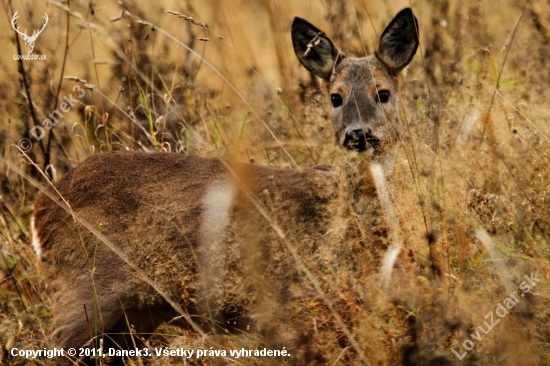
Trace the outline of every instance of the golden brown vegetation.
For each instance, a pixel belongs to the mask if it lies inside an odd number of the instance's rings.
[[[394,172],[387,177],[391,203],[401,244],[386,240],[370,254],[362,278],[322,277],[334,291],[326,293],[337,301],[346,323],[371,365],[550,365],[550,207],[550,107],[550,5],[546,0],[518,1],[430,0],[404,1],[326,0],[297,2],[272,0],[121,2],[51,2],[46,5],[2,0],[5,16],[0,24],[4,50],[1,57],[0,100],[0,364],[21,365],[27,361],[9,355],[10,348],[39,349],[50,320],[49,295],[30,244],[29,227],[30,206],[38,190],[27,177],[47,185],[46,174],[56,180],[90,155],[115,150],[167,151],[207,156],[230,155],[240,160],[282,168],[338,162],[343,152],[334,147],[332,130],[327,121],[328,99],[319,83],[305,71],[293,54],[289,30],[293,16],[302,16],[323,29],[346,53],[360,56],[375,50],[379,33],[397,11],[411,4],[420,23],[421,48],[409,68],[401,94],[406,129],[402,132]],[[321,299],[296,304],[296,309],[319,321],[316,338],[332,352],[336,343],[341,351],[324,355],[333,364],[354,364],[358,355]],[[540,281],[489,334],[479,333],[481,338],[461,361],[451,351],[464,352],[463,344],[486,320],[484,316],[511,295],[531,272]],[[34,53],[47,55],[47,61],[15,61],[11,55],[24,46],[11,29],[10,21],[14,11],[19,10],[22,29],[38,29],[46,11],[51,21],[37,40]],[[39,143],[29,137],[29,130],[49,116],[78,84],[87,94]],[[165,325],[148,344],[187,348],[210,347],[196,334]],[[227,348],[253,348],[261,342],[256,334],[245,337],[218,336],[217,342]],[[403,245],[389,278],[381,278],[382,259],[392,243]],[[16,146],[22,137],[33,140],[33,149],[25,154]],[[151,364],[187,364],[183,358],[156,358]],[[269,358],[237,360],[243,364],[272,364]],[[226,364],[230,360],[206,359],[204,364]],[[353,248],[353,243],[334,243]]]

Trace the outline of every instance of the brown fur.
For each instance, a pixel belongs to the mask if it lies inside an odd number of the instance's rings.
[[[192,156],[122,152],[99,154],[88,159],[57,183],[56,188],[73,211],[103,234],[195,319],[205,331],[215,331],[220,328],[257,329],[273,347],[293,343],[296,364],[324,363],[323,357],[312,345],[309,323],[294,315],[292,305],[318,296],[315,289],[300,273],[287,244],[291,243],[307,265],[320,274],[339,267],[359,278],[364,271],[361,254],[349,257],[349,253],[366,252],[361,246],[376,243],[376,234],[367,231],[380,216],[368,170],[371,160],[386,156],[394,144],[399,120],[396,67],[403,68],[402,54],[388,66],[375,56],[363,58],[341,57],[328,37],[322,36],[319,50],[312,38],[320,32],[303,20],[296,20],[292,30],[296,55],[309,70],[327,79],[330,94],[341,93],[344,103],[340,108],[332,108],[331,117],[337,141],[341,144],[348,129],[368,129],[381,143],[369,149],[370,153],[356,153],[338,169],[327,166],[297,170],[281,170]],[[151,333],[159,325],[177,315],[160,295],[94,235],[73,220],[72,215],[46,195],[41,193],[34,203],[34,226],[39,243],[45,276],[49,280],[55,314],[51,331],[51,342],[58,347],[80,347],[89,340],[95,329],[110,335],[107,342],[126,347],[131,340],[115,333],[128,332],[127,323],[134,325],[138,333]],[[390,24],[406,24],[406,31],[414,20],[411,13],[400,13],[401,19]],[[389,90],[392,98],[383,105],[377,99],[379,90]],[[249,191],[266,211],[262,215],[245,191]],[[342,250],[333,243],[360,247]],[[276,235],[273,226],[279,227],[286,236]],[[310,42],[312,50],[306,56],[303,51]],[[224,196],[231,202],[224,213]]]
[[[156,282],[160,284],[189,312],[195,314],[200,301],[198,293],[201,281],[196,257],[201,255],[200,237],[204,195],[212,182],[233,180],[220,160],[191,156],[122,152],[94,155],[58,182],[57,189],[75,212],[95,227],[121,249]],[[102,322],[100,329],[112,332],[117,327],[124,330],[123,311],[132,313],[130,323],[136,325],[141,332],[152,332],[155,326],[176,316],[169,306],[120,259],[107,248],[99,243],[97,238],[74,223],[70,213],[44,195],[39,195],[34,206],[35,227],[42,244],[42,259],[45,276],[50,279],[53,301],[56,310],[53,327],[53,343],[67,347],[83,345],[89,338],[88,321],[93,318],[94,298],[98,299]],[[256,197],[260,197],[275,212],[274,205],[287,212],[287,221],[280,222],[283,228],[302,226],[305,232],[314,231],[316,226],[327,228],[327,221],[332,215],[324,206],[338,195],[330,172],[312,169],[302,171],[273,169],[249,165],[237,165]],[[231,225],[237,228],[230,241],[235,242],[242,236],[250,236],[249,240],[269,240],[270,235],[258,235],[258,231],[268,228],[244,194],[240,191],[235,198],[232,209],[234,219]],[[234,264],[244,259],[228,247],[226,262]],[[232,308],[242,308],[245,304],[228,301],[221,305],[221,313]],[[282,251],[281,244],[267,244],[266,251]],[[273,268],[275,278],[283,275],[280,268]],[[215,320],[223,322],[227,319],[222,314]],[[92,283],[98,292],[94,296]],[[283,293],[288,286],[281,284]],[[293,269],[287,260],[288,270]],[[205,321],[201,325],[209,329]],[[95,271],[92,279],[92,266]]]

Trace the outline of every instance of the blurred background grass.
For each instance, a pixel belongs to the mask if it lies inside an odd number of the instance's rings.
[[[323,87],[301,67],[292,50],[289,27],[295,15],[305,18],[327,33],[347,54],[359,56],[372,53],[387,22],[403,7],[412,6],[420,25],[421,48],[409,68],[402,91],[404,128],[393,173],[388,178],[390,191],[405,242],[388,296],[377,291],[380,262],[372,260],[364,280],[372,289],[368,304],[351,311],[353,329],[373,365],[451,365],[459,362],[450,349],[462,350],[462,342],[484,321],[483,316],[507,296],[503,277],[518,286],[523,275],[534,272],[541,281],[521,305],[473,349],[462,363],[473,365],[550,365],[549,268],[549,161],[550,3],[544,0],[520,1],[427,0],[409,1],[356,0],[280,1],[273,0],[118,2],[97,1],[37,2],[3,0],[4,16],[0,22],[0,36],[5,49],[0,55],[0,156],[43,183],[47,182],[39,169],[57,179],[92,154],[120,149],[175,152],[208,156],[231,155],[242,161],[282,168],[295,167],[288,155],[300,166],[337,162],[343,152],[336,148],[328,117],[329,103]],[[29,239],[29,218],[36,188],[7,165],[0,162],[0,312],[0,360],[10,366],[26,362],[8,355],[6,348],[39,345],[51,316],[46,286],[35,263]],[[47,61],[26,61],[21,64],[12,58],[17,52],[15,35],[10,24],[12,13],[18,9],[20,29],[39,30],[44,12],[49,15],[49,24],[37,40],[34,53],[47,55]],[[75,85],[89,84],[85,96],[40,143],[28,135],[30,129],[48,117]],[[506,273],[495,271],[495,259],[474,233],[481,229],[490,234]],[[190,346],[194,336],[166,327],[162,343]],[[24,156],[16,145],[23,137],[33,140],[33,148]],[[353,364],[354,357],[332,357],[334,364]],[[170,9],[194,18],[197,24],[165,12]],[[180,359],[158,360],[162,364],[185,364]],[[204,61],[180,45],[179,41],[198,52]],[[157,28],[139,23],[140,18],[155,24]],[[73,75],[84,82],[61,78]],[[268,359],[249,361],[269,365]],[[37,119],[32,117],[29,96]],[[30,85],[28,95],[22,78]]]

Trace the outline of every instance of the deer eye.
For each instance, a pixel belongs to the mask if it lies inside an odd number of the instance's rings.
[[[335,108],[339,107],[343,104],[343,100],[340,94],[331,94],[331,98],[332,106]]]
[[[389,90],[379,90],[378,93],[378,100],[382,103],[387,103],[389,100],[390,94]]]

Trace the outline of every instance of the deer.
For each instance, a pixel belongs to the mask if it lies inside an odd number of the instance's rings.
[[[324,83],[331,103],[330,116],[336,143],[348,158],[341,166],[325,165],[292,169],[279,169],[228,160],[172,153],[112,152],[94,154],[36,197],[31,221],[32,243],[52,295],[53,320],[48,335],[48,345],[66,349],[86,347],[101,337],[103,347],[133,348],[165,321],[201,332],[259,332],[270,346],[293,348],[291,364],[326,364],[327,360],[311,338],[311,322],[293,318],[292,304],[318,297],[313,286],[302,274],[305,266],[323,274],[329,266],[361,277],[364,244],[373,245],[372,220],[376,213],[377,193],[367,168],[374,162],[390,160],[397,144],[400,122],[398,90],[406,67],[416,54],[419,43],[417,19],[409,7],[398,13],[381,34],[375,54],[354,58],[343,53],[327,35],[304,19],[296,17],[291,26],[292,44],[299,63]],[[90,360],[74,358],[59,360],[59,364]],[[354,218],[339,221],[342,216]]]
[[[28,36],[27,31],[21,32],[15,21],[19,18],[18,11],[16,11],[12,18],[11,24],[13,29],[20,35],[21,35],[25,43],[26,49],[28,54],[31,54],[33,52],[36,40],[38,37],[44,30],[47,24],[48,24],[49,18],[47,14],[44,14],[44,21],[40,30],[34,30],[32,36]]]

